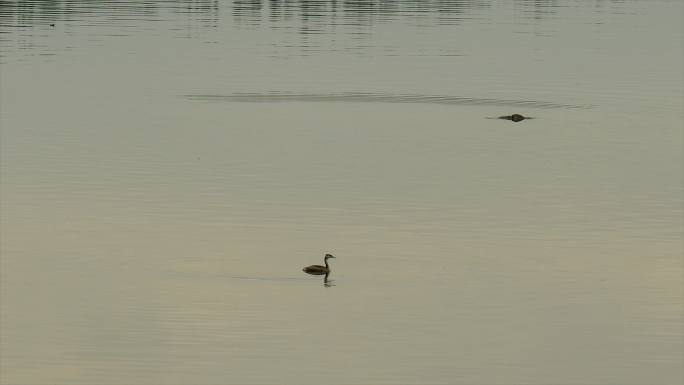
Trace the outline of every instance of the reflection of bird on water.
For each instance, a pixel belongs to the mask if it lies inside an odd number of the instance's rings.
[[[332,258],[336,258],[333,255],[329,254],[325,254],[324,260],[325,266],[319,265],[314,265],[308,266],[303,269],[303,271],[309,274],[318,275],[323,275],[323,274],[327,275],[329,274],[331,270],[328,264],[328,259]]]
[[[334,281],[335,280],[329,279],[328,278],[329,274],[325,274],[323,281],[323,286],[326,287],[330,287],[335,286]]]

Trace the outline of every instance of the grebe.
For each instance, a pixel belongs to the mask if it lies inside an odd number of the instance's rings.
[[[530,117],[526,117],[520,114],[511,114],[513,115],[505,116],[500,116],[499,119],[501,119],[510,120],[514,122],[518,122],[527,119],[533,119]]]
[[[325,266],[319,265],[312,265],[304,268],[303,271],[309,274],[318,275],[328,274],[330,272],[330,268],[328,264],[328,259],[331,258],[335,258],[333,255],[329,254],[325,254],[324,259]]]

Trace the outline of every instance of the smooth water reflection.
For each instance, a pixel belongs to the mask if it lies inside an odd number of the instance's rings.
[[[424,384],[676,384],[682,382],[682,191],[682,1],[271,1],[0,1],[0,384]],[[300,270],[327,251],[337,256],[331,276],[308,276]],[[536,118],[519,122],[488,118],[515,113]]]

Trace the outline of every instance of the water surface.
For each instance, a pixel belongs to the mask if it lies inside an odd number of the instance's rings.
[[[143,2],[9,1],[0,2],[0,384],[680,384],[683,379],[683,311],[682,4],[679,0],[635,1],[147,1]],[[329,281],[302,273],[302,266],[320,263],[325,252],[335,254]],[[513,113],[536,118],[517,123],[491,118]]]

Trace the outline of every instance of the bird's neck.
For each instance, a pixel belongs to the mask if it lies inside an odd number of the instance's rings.
[[[328,258],[324,259],[324,262],[327,269],[329,267],[328,263],[328,259],[326,259]]]

